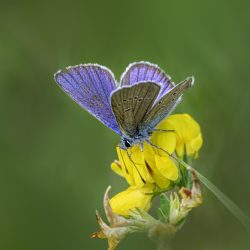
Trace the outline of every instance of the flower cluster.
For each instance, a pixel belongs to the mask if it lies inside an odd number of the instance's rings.
[[[187,160],[189,161],[198,157],[198,152],[202,145],[202,137],[199,124],[188,114],[176,114],[168,117],[159,124],[151,136],[150,142],[144,142],[142,151],[139,145],[132,146],[131,150],[124,150],[119,147],[116,148],[118,157],[111,165],[112,170],[117,174],[125,179],[129,185],[127,189],[117,194],[110,199],[108,195],[110,187],[107,190],[104,197],[104,208],[109,225],[102,220],[98,212],[96,212],[97,220],[100,226],[100,231],[91,235],[94,238],[108,238],[109,250],[113,250],[127,234],[137,232],[143,232],[147,233],[148,237],[157,241],[159,245],[181,228],[187,215],[194,207],[199,206],[202,202],[202,197],[200,188],[200,184],[195,172],[190,168],[185,167],[182,163]],[[146,212],[150,209],[153,197],[160,195],[160,206],[158,209],[158,219],[154,218]],[[164,193],[173,189],[176,187],[169,197]]]
[[[198,206],[202,203],[202,199],[200,187],[200,183],[194,171],[191,171],[193,180],[191,189],[185,188],[180,189],[179,196],[175,192],[170,195],[170,200],[165,194],[161,194],[160,199],[160,206],[158,209],[159,218],[158,220],[153,217],[144,210],[139,208],[136,208],[128,212],[129,216],[123,217],[114,212],[110,205],[109,192],[111,188],[110,185],[107,189],[104,196],[104,209],[109,225],[104,222],[96,210],[96,217],[100,227],[100,231],[92,234],[92,238],[97,238],[108,239],[108,250],[114,250],[119,243],[126,235],[130,233],[143,232],[147,233],[148,237],[153,240],[157,241],[159,246],[163,245],[163,250],[166,240],[170,237],[175,234],[178,229],[180,229],[185,218],[192,208]]]
[[[125,178],[129,186],[126,190],[117,194],[110,200],[110,204],[114,212],[120,215],[128,215],[129,211],[138,208],[148,211],[150,207],[152,198],[157,194],[170,189],[179,181],[180,175],[177,161],[170,155],[174,155],[182,159],[186,155],[191,158],[195,158],[198,156],[198,152],[202,145],[202,138],[200,128],[197,122],[187,114],[176,114],[168,117],[159,124],[151,137],[151,145],[144,141],[143,150],[142,152],[139,145],[134,146],[130,152],[121,149],[117,146],[118,161],[114,161],[111,166],[112,170],[119,175]]]

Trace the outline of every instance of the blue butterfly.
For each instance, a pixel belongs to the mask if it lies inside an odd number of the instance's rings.
[[[106,67],[96,64],[84,64],[67,68],[66,72],[59,70],[55,75],[55,80],[62,89],[74,100],[81,106],[105,125],[110,128],[121,136],[120,148],[126,149],[136,144],[142,145],[145,140],[150,143],[149,139],[155,128],[175,107],[180,102],[181,97],[185,90],[192,86],[194,82],[194,77],[189,77],[180,83],[175,85],[169,76],[160,68],[156,65],[148,62],[137,62],[129,65],[121,77],[119,86],[116,82],[113,73]]]
[[[120,148],[127,149],[136,144],[142,145],[145,140],[155,148],[158,146],[151,143],[149,139],[155,128],[175,107],[181,100],[181,95],[194,84],[194,77],[189,77],[180,83],[176,85],[172,82],[170,77],[161,69],[156,65],[146,62],[137,62],[129,65],[121,77],[119,86],[116,82],[113,73],[106,67],[96,64],[84,64],[67,68],[66,72],[58,71],[55,75],[55,80],[62,89],[74,100],[81,106],[105,125],[110,128],[121,136]],[[205,177],[181,160],[174,157],[178,162],[186,168],[195,171],[199,178],[208,188],[229,210],[235,217],[239,219],[244,226],[250,229],[250,219],[242,212],[238,206],[234,203]]]

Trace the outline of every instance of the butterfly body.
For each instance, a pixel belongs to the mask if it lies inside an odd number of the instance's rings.
[[[58,84],[71,98],[105,125],[113,130],[121,136],[120,148],[126,149],[134,145],[138,144],[142,145],[144,141],[148,141],[155,128],[175,107],[180,101],[182,95],[187,88],[191,87],[194,81],[193,77],[189,77],[177,85],[172,82],[170,77],[156,65],[146,62],[140,62],[129,65],[123,74],[118,88],[112,72],[108,69],[97,64],[85,64],[72,67],[68,67],[66,72],[58,71],[55,75],[55,80]]]
[[[147,141],[150,137],[151,136],[153,131],[145,131],[147,130],[140,132],[136,133],[133,138],[129,138],[125,136],[122,136],[120,142],[120,147],[123,149],[127,149],[135,145],[142,145],[144,141]]]

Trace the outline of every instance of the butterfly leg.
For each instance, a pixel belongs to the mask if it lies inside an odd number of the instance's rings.
[[[128,148],[130,149],[129,153],[127,149],[127,151],[129,155],[129,157],[132,161],[132,148]]]
[[[128,157],[136,169],[140,177],[144,184],[147,182],[143,179],[143,178],[135,163],[132,158],[132,150],[131,148],[129,153],[128,150],[126,150]],[[125,166],[125,161],[124,164]],[[137,165],[139,165],[138,163]]]
[[[143,152],[143,142],[142,144],[141,142],[140,147],[141,152]]]
[[[169,130],[157,129],[152,130],[155,132],[175,132],[175,130]]]
[[[153,147],[157,148],[157,149],[161,150],[167,154],[172,157],[172,156],[169,152],[158,146],[154,144],[149,140],[146,140],[147,143]]]

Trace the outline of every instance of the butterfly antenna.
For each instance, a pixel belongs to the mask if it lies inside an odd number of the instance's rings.
[[[121,150],[121,148],[119,146],[120,153],[123,163],[124,166],[127,173],[128,175],[129,173],[125,163]]]
[[[169,152],[158,146],[154,144],[149,140],[146,140],[147,143],[153,147],[157,149],[161,150],[171,157],[173,157]]]
[[[143,152],[143,142],[142,144],[141,142],[140,147],[141,152]]]
[[[146,183],[146,182],[139,171],[135,163],[132,159],[132,150],[131,148],[131,153],[130,155],[127,149],[126,150],[127,154],[130,160],[136,169],[138,173],[144,184]]]
[[[175,132],[175,130],[171,130],[159,129],[155,129],[152,131],[157,132]]]

